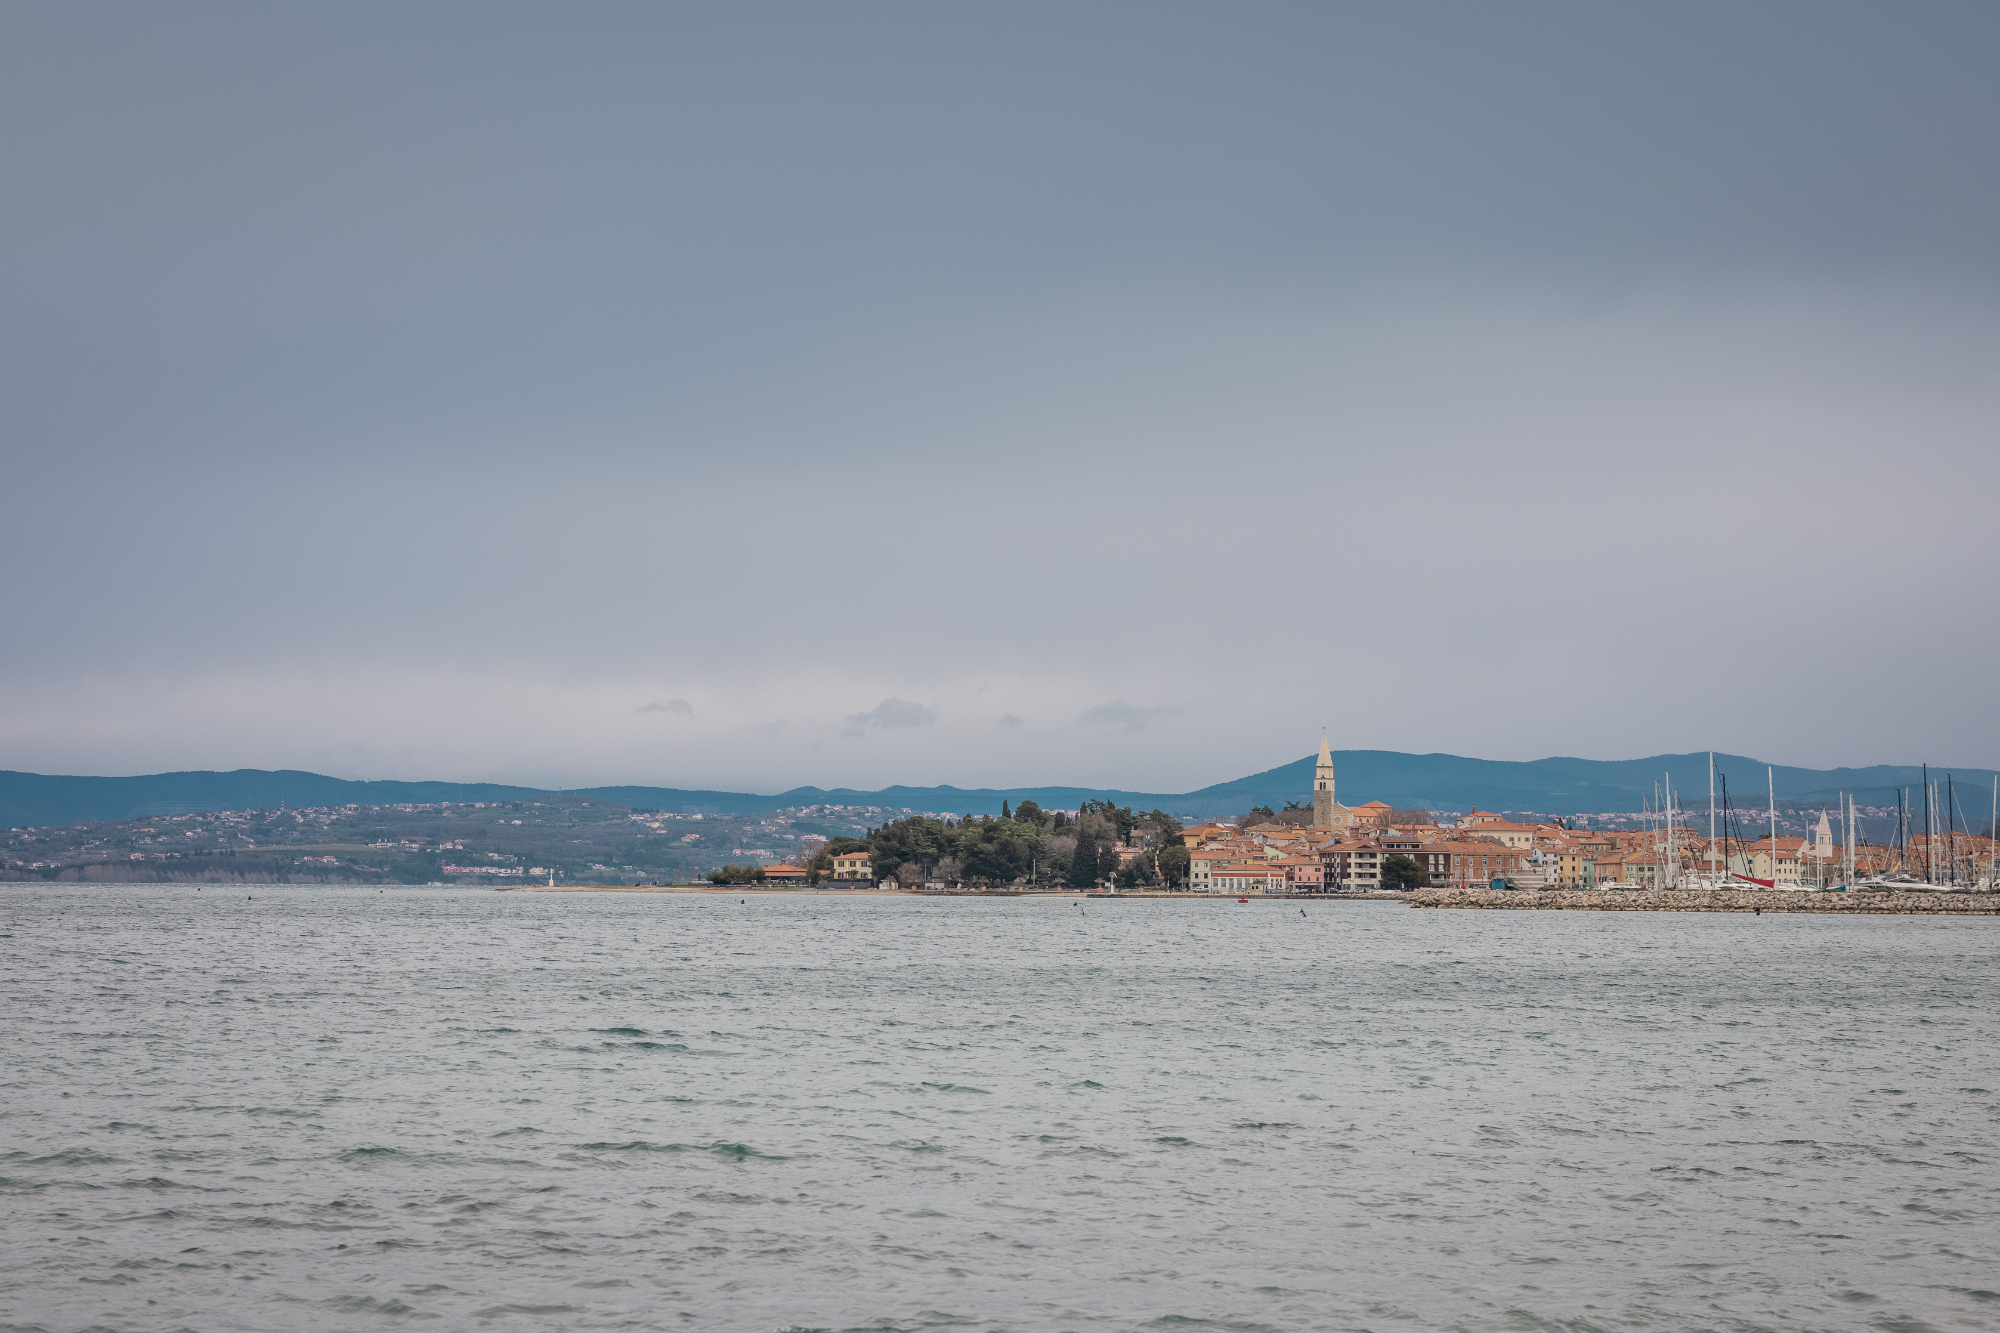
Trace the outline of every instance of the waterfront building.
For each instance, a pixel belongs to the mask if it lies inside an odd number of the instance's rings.
[[[1246,840],[1233,840],[1196,849],[1190,851],[1189,889],[1196,892],[1224,892],[1211,882],[1212,871],[1231,863],[1261,860],[1261,850],[1257,845]]]
[[[1267,863],[1271,869],[1282,873],[1291,889],[1297,892],[1320,892],[1323,887],[1323,865],[1317,856],[1303,855],[1292,855]]]
[[[1242,896],[1249,893],[1285,893],[1289,886],[1283,869],[1261,860],[1236,863],[1215,868],[1210,873],[1211,892]]]

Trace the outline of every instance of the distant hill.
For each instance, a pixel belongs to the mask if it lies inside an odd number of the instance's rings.
[[[1706,805],[1708,755],[1699,753],[1616,761],[1557,758],[1517,762],[1369,750],[1335,752],[1340,798],[1350,805],[1378,799],[1396,807],[1465,811],[1472,807],[1560,815],[1636,811],[1664,772],[1670,773],[1684,807]],[[534,799],[552,793],[528,787],[430,781],[349,781],[301,771],[243,770],[228,772],[186,772],[128,777],[59,776],[0,771],[0,827],[60,825],[212,810]],[[1309,755],[1274,769],[1182,794],[1074,787],[987,789],[894,786],[876,791],[803,787],[772,795],[636,786],[587,788],[570,794],[683,813],[749,814],[817,803],[904,808],[959,814],[991,814],[1027,798],[1047,808],[1074,808],[1086,798],[1204,818],[1238,814],[1254,806],[1309,800],[1314,758]],[[1882,766],[1828,770],[1778,766],[1773,772],[1779,801],[1832,804],[1838,791],[1853,792],[1863,804],[1894,805],[1896,789],[1921,783],[1918,766]],[[1765,800],[1765,765],[1750,757],[1717,755],[1738,807],[1756,807]],[[1983,827],[1990,808],[1991,769],[1955,769],[1962,812]]]
[[[1707,807],[1709,757],[1706,751],[1611,762],[1562,757],[1520,762],[1483,760],[1443,754],[1418,755],[1386,751],[1344,751],[1334,753],[1339,796],[1348,805],[1378,799],[1396,807],[1465,811],[1473,807],[1560,815],[1633,811],[1654,800],[1655,787],[1667,774],[1684,808]],[[1824,770],[1774,765],[1771,776],[1779,802],[1833,804],[1839,791],[1852,794],[1863,804],[1894,805],[1897,787],[1919,788],[1923,771],[1920,766],[1878,766]],[[1314,760],[1309,756],[1266,772],[1201,789],[1176,799],[1187,803],[1191,814],[1232,813],[1257,805],[1303,799],[1311,784]],[[1714,761],[1738,808],[1763,806],[1767,793],[1765,760],[1717,753]],[[1984,824],[1989,811],[1993,769],[1953,769],[1964,813]],[[1932,767],[1931,775],[1942,782],[1947,770]]]

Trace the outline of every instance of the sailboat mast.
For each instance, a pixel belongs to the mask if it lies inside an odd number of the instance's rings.
[[[1908,844],[1909,804],[1907,798],[1907,788],[1898,788],[1898,827],[1897,838],[1899,871],[1907,874],[1909,853]]]
[[[1711,883],[1715,878],[1715,861],[1716,839],[1715,773],[1714,754],[1711,750],[1708,755],[1709,765],[1709,864]]]
[[[1666,791],[1667,825],[1665,837],[1667,862],[1669,876],[1668,887],[1678,888],[1679,866],[1675,836],[1677,820],[1671,774],[1670,770],[1662,776]],[[2000,785],[1996,785],[1996,793],[2000,793]]]
[[[1947,830],[1947,872],[1949,876],[1948,882],[1955,886],[1958,881],[1958,864],[1956,858],[1955,835],[1956,809],[1954,775],[1948,772],[1946,800],[1943,809]]]
[[[1928,777],[1927,762],[1922,767],[1923,788],[1926,801],[1923,817],[1924,855],[1924,882],[1928,884],[1932,883],[1932,809],[1934,798],[1931,782]]]
[[[1848,794],[1849,823],[1847,855],[1848,880],[1851,884],[1856,872],[1857,863],[1855,842],[1859,831],[1858,812],[1855,808],[1855,801],[1852,794]]]
[[[1649,839],[1653,860],[1653,872],[1652,881],[1653,887],[1657,888],[1661,882],[1662,860],[1661,850],[1664,833],[1663,806],[1661,802],[1658,784],[1656,784],[1648,824],[1658,824],[1658,831]]]
[[[1774,769],[1767,765],[1767,782],[1771,838],[1769,867],[1772,887],[1776,888],[1777,872],[1777,829],[1775,807]]]

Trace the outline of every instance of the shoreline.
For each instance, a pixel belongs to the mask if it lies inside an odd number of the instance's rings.
[[[865,896],[927,898],[1058,898],[1099,901],[1144,900],[1195,902],[1234,902],[1240,895],[1161,891],[1118,893],[1069,888],[1062,889],[924,890],[787,885],[735,885],[683,884],[660,885],[580,884],[511,884],[492,886],[495,892],[522,893],[621,893],[734,895]],[[1384,901],[1410,903],[1413,894],[1386,893],[1340,894],[1248,895],[1248,901],[1282,903]]]
[[[1736,890],[1430,890],[1418,890],[1410,899],[1415,908],[1475,910],[1612,911],[1780,913],[2000,916],[2000,895],[1940,892],[1899,893]]]
[[[845,888],[837,889],[804,885],[720,885],[687,883],[683,884],[520,884],[494,885],[492,891],[514,893],[593,893],[696,894],[747,896],[753,894],[771,895],[776,894],[865,896],[903,896],[903,891],[872,888],[857,889]],[[453,887],[481,887],[476,884]]]

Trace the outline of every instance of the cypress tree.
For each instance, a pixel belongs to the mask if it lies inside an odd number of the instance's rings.
[[[1070,870],[1069,882],[1072,887],[1087,888],[1094,886],[1097,876],[1098,851],[1097,840],[1092,832],[1086,829],[1079,832]]]

